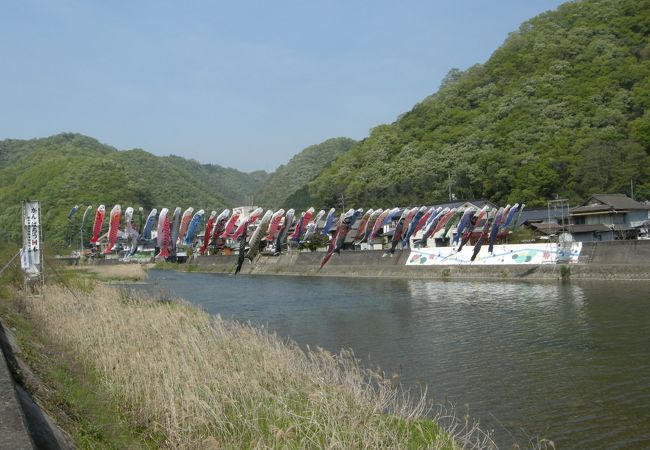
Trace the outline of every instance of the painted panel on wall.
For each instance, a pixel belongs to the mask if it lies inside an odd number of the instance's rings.
[[[441,247],[413,249],[405,265],[517,265],[526,264],[530,265],[549,264],[554,264],[559,261],[574,263],[578,261],[582,246],[581,242],[574,242],[568,252],[561,252],[556,243],[538,244],[518,244],[496,245],[492,254],[488,253],[487,247],[482,248],[475,260],[471,261],[473,250],[472,246],[466,246],[459,253],[452,247]]]

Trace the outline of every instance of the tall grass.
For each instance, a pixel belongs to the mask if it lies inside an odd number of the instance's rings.
[[[348,351],[335,355],[320,349],[304,352],[295,344],[281,339],[266,330],[216,318],[180,302],[161,302],[146,298],[139,298],[99,285],[90,294],[74,293],[56,286],[48,288],[44,300],[27,300],[28,311],[57,344],[73,349],[82,364],[98,375],[103,389],[123,407],[123,414],[161,447],[174,448],[419,448],[492,447],[490,439],[475,429],[452,418],[444,431],[425,417],[429,411],[423,394],[412,398],[379,374],[362,368]]]

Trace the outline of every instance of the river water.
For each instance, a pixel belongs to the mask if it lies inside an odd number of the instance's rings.
[[[237,276],[151,270],[145,289],[158,295],[180,297],[222,317],[262,325],[303,345],[319,346],[334,352],[348,347],[367,365],[399,376],[405,387],[427,384],[430,397],[454,404],[459,412],[477,419],[484,429],[493,430],[496,442],[504,449],[515,443],[525,447],[538,438],[551,439],[558,448],[650,448],[650,287],[649,283],[609,282],[570,284],[469,281],[465,282],[301,277]]]

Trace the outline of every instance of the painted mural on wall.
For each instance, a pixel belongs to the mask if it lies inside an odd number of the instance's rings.
[[[582,244],[576,241],[567,249],[558,248],[558,244],[554,243],[536,244],[519,244],[495,245],[492,253],[482,252],[472,262],[473,249],[465,246],[460,252],[452,247],[440,247],[413,249],[405,265],[527,265],[554,264],[558,262],[577,263],[581,252]]]

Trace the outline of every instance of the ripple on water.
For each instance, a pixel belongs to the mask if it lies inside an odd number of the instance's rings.
[[[465,412],[465,408],[487,428],[494,428],[499,445],[507,446],[515,440],[525,444],[538,436],[552,439],[559,448],[650,448],[650,304],[647,283],[595,283],[579,284],[488,282],[447,282],[423,280],[389,280],[236,276],[179,273],[172,276],[152,270],[149,279],[159,287],[202,306],[206,311],[229,318],[261,324],[304,345],[319,346],[334,351],[349,347],[368,365],[398,374],[405,385],[429,384],[429,394],[437,400],[447,398]]]

